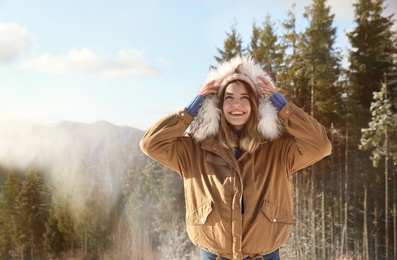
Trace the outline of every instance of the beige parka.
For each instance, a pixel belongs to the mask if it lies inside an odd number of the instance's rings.
[[[301,109],[289,102],[278,114],[286,131],[280,138],[264,143],[255,153],[245,153],[236,161],[234,151],[222,148],[213,134],[199,142],[186,132],[193,119],[185,110],[169,115],[152,126],[146,133],[140,143],[142,151],[150,157],[175,171],[183,178],[185,195],[187,232],[192,242],[198,247],[223,257],[240,260],[247,256],[251,257],[268,254],[280,248],[289,236],[293,219],[293,211],[290,184],[291,174],[320,160],[331,153],[331,146],[324,127]],[[242,197],[244,197],[244,204],[242,208]]]

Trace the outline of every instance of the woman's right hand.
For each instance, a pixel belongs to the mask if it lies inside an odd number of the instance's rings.
[[[219,87],[220,87],[218,83],[217,85],[215,80],[213,80],[204,85],[202,89],[200,90],[198,94],[203,96],[204,97],[205,97],[210,94],[217,94]]]

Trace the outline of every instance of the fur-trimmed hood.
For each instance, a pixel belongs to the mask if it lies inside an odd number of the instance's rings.
[[[218,68],[214,68],[210,70],[207,76],[206,83],[207,83],[213,80],[221,86],[221,89],[227,85],[224,80],[236,73],[243,74],[251,79],[250,85],[256,87],[256,84],[262,83],[258,78],[259,75],[265,78],[275,87],[274,83],[270,76],[262,69],[260,65],[253,60],[252,57],[247,57],[237,56],[223,63]],[[217,94],[212,94],[207,96],[204,100],[195,119],[190,125],[190,129],[196,141],[203,141],[207,136],[212,135],[217,136],[219,129],[219,123],[221,115],[221,110],[219,107],[219,98],[220,92]],[[283,126],[278,116],[278,110],[272,103],[267,96],[261,94],[258,98],[259,119],[258,130],[266,140],[273,140],[279,137],[283,131]],[[258,89],[254,89],[255,94],[259,92]]]

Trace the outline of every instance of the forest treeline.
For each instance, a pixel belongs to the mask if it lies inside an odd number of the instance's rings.
[[[134,157],[126,170],[119,198],[114,202],[110,203],[106,202],[106,194],[98,190],[94,190],[99,184],[85,181],[87,191],[80,191],[81,202],[76,205],[70,198],[75,190],[71,190],[65,195],[58,192],[46,173],[34,168],[29,169],[26,173],[20,172],[8,171],[7,180],[3,186],[0,202],[0,259],[150,259],[154,257],[165,257],[165,259],[194,259],[194,248],[186,234],[183,220],[184,216],[184,196],[180,178],[168,169],[146,158],[142,154]],[[82,169],[78,174],[91,174]],[[0,173],[4,173],[5,169],[1,169]]]
[[[227,60],[238,54],[250,55],[270,73],[275,81],[280,93],[316,118],[326,127],[333,146],[332,154],[313,166],[294,174],[291,182],[293,193],[295,217],[292,234],[288,242],[281,250],[281,255],[286,259],[397,259],[397,33],[393,29],[395,14],[385,16],[385,4],[383,0],[356,0],[354,6],[354,29],[347,34],[350,44],[346,58],[335,46],[337,28],[333,26],[334,16],[326,0],[313,0],[302,15],[307,21],[307,27],[298,32],[294,5],[287,13],[287,19],[279,24],[275,23],[270,15],[265,16],[262,24],[253,24],[251,37],[245,46],[235,22],[228,31],[223,45],[214,56],[217,62]],[[125,170],[118,200],[110,207],[104,207],[97,192],[84,196],[84,207],[75,210],[68,202],[67,197],[57,196],[42,170],[33,168],[20,175],[7,168],[8,178],[1,190],[0,206],[0,259],[62,259],[68,256],[83,256],[87,259],[153,259],[160,257],[167,259],[197,259],[197,252],[188,240],[184,227],[184,208],[183,185],[178,175],[138,153],[132,158]],[[348,59],[348,68],[342,66],[343,57]]]

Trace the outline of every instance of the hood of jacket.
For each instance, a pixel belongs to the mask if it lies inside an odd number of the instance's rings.
[[[237,56],[228,61],[221,63],[219,67],[211,69],[207,75],[206,84],[213,80],[223,88],[228,84],[227,80],[238,74],[243,74],[242,78],[248,77],[251,81],[249,84],[253,89],[255,93],[260,93],[256,84],[263,83],[257,78],[260,76],[266,78],[275,89],[275,84],[269,74],[263,70],[261,66],[250,57]],[[212,94],[207,96],[204,100],[195,119],[190,126],[190,129],[193,134],[193,138],[197,141],[202,141],[208,136],[212,135],[217,136],[219,129],[219,123],[221,115],[221,109],[219,106],[219,101],[220,90],[217,94]],[[268,96],[262,95],[258,95],[258,111],[259,117],[258,130],[265,140],[271,141],[278,138],[283,133],[283,125],[280,121],[277,108],[273,105]]]

